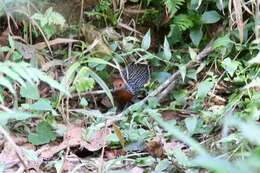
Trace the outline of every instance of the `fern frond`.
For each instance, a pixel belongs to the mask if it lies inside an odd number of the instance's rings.
[[[171,17],[178,11],[183,4],[184,4],[185,0],[164,0],[165,6],[167,7],[168,11],[169,12]]]
[[[15,92],[14,85],[16,84],[19,86],[25,87],[28,84],[37,86],[38,85],[40,81],[47,83],[51,87],[56,89],[68,95],[69,94],[65,87],[56,81],[52,79],[46,74],[38,69],[33,67],[29,64],[24,62],[16,63],[10,62],[6,61],[8,62],[0,62],[0,88],[5,88],[9,90],[11,94],[16,95],[16,90]],[[0,93],[0,98],[4,98],[3,97]],[[0,99],[0,101],[2,100],[4,99]]]
[[[194,25],[192,20],[190,19],[188,15],[181,14],[179,15],[175,17],[174,16],[173,25],[176,25],[179,29],[180,31],[184,31],[188,29],[193,27],[193,25]]]

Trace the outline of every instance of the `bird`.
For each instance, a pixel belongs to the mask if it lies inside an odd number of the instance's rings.
[[[137,96],[139,92],[149,80],[150,76],[149,69],[148,65],[131,63],[127,67],[122,70],[121,76],[113,80],[113,91],[114,91],[113,95],[117,105],[117,109],[116,111],[117,113],[122,112],[125,107]]]

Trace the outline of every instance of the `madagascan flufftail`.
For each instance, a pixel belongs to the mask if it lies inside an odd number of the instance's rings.
[[[149,69],[148,65],[140,64],[136,64],[132,63],[122,70],[122,76],[121,76],[113,81],[114,93],[113,93],[117,106],[117,112],[121,112],[127,104],[131,102],[132,98],[133,99],[149,80]]]

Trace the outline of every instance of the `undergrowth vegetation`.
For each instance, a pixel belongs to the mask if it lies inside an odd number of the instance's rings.
[[[129,172],[135,173],[150,172],[156,173],[169,172],[199,173],[203,172],[226,173],[260,173],[260,127],[259,123],[260,113],[260,67],[259,38],[260,2],[251,0],[246,1],[232,0],[115,0],[70,1],[0,0],[0,134],[0,172],[29,172],[32,168],[37,172]],[[122,76],[122,70],[126,65],[133,63],[149,64],[150,80],[133,100],[133,102],[120,113],[116,112],[117,103],[114,99],[113,82],[116,76]]]

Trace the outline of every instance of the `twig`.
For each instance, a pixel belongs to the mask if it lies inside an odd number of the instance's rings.
[[[2,133],[10,144],[11,144],[17,155],[22,164],[27,171],[28,173],[28,166],[25,160],[27,159],[23,158],[22,152],[20,148],[16,145],[14,141],[10,136],[8,132],[1,126],[0,127],[0,133]]]
[[[64,158],[63,158],[61,167],[58,173],[62,173],[64,168],[64,165],[68,156],[70,149],[69,143],[68,145],[67,143],[66,152]]]
[[[104,140],[101,153],[100,160],[100,165],[98,169],[98,172],[102,173],[104,168],[104,156],[106,144],[106,140]],[[105,133],[107,130],[107,120],[105,123]]]

